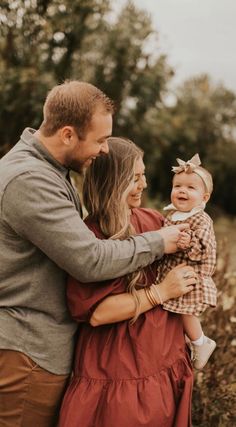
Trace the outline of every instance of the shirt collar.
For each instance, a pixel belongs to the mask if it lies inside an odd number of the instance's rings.
[[[178,211],[176,208],[172,203],[166,206],[163,210],[167,211],[171,211],[169,217],[172,221],[183,221],[199,212],[204,210],[205,208],[205,203],[203,202],[198,206],[193,208],[191,211],[185,212]]]
[[[67,176],[69,171],[66,167],[56,160],[43,144],[34,136],[35,130],[31,128],[26,128],[23,132],[21,136],[21,140],[32,148],[36,156],[36,157],[41,158],[45,160],[49,163],[53,165],[55,168],[61,172],[63,176]]]

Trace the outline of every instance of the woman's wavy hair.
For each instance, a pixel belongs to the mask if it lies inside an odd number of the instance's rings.
[[[130,210],[127,203],[127,197],[133,185],[134,179],[134,171],[135,163],[140,157],[143,158],[143,151],[128,139],[115,137],[108,137],[109,153],[96,158],[86,172],[83,187],[83,201],[90,217],[99,224],[101,230],[105,237],[113,239],[125,239],[132,235],[136,234],[134,228],[130,222]],[[127,282],[127,291],[131,293],[134,297],[135,303],[135,314],[131,322],[133,323],[138,317],[140,310],[140,303],[137,292],[138,282],[140,278],[144,275],[143,271],[137,271],[126,276]]]

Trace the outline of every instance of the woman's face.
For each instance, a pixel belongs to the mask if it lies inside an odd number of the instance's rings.
[[[136,208],[140,206],[141,204],[141,199],[143,190],[147,187],[146,179],[145,174],[145,166],[143,162],[143,160],[140,156],[135,162],[134,167],[134,177],[133,186],[130,191],[127,198],[127,201],[129,208]]]

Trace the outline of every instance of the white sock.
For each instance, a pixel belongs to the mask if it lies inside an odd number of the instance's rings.
[[[201,346],[205,341],[205,337],[203,333],[203,331],[201,335],[197,340],[193,340],[191,341],[194,345]]]

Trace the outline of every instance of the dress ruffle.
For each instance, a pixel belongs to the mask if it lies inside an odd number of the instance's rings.
[[[62,410],[62,415],[59,427],[63,426],[74,427],[137,427],[141,426],[152,427],[187,427],[191,425],[190,416],[190,412],[192,389],[192,371],[187,360],[180,359],[170,366],[164,368],[155,374],[143,378],[113,379],[98,379],[82,377],[74,377],[64,400],[63,405],[67,411]]]

